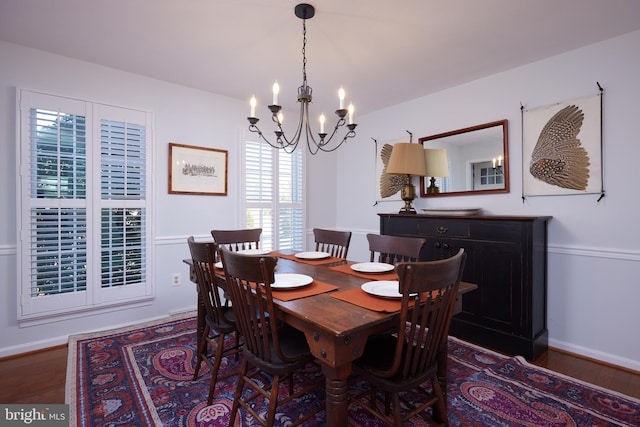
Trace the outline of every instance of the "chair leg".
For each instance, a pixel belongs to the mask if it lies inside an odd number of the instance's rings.
[[[196,358],[196,365],[194,371],[193,379],[194,381],[198,378],[200,368],[203,361],[203,357],[203,353],[206,353],[207,343],[208,343],[207,338],[210,331],[210,327],[206,325],[202,335],[200,338],[200,342],[197,343]]]
[[[289,388],[289,395],[292,395],[294,392],[294,381],[293,374],[290,374],[288,378]]]
[[[248,361],[245,359],[243,359],[240,370],[238,376],[238,380],[236,388],[234,395],[232,408],[230,416],[229,426],[233,426],[235,422],[236,416],[238,412],[240,404],[239,403],[242,396],[244,385],[244,378],[247,373],[248,367]]]
[[[437,376],[432,377],[432,384],[433,394],[438,398],[433,409],[433,414],[439,414],[441,419],[434,420],[439,423],[443,426],[448,427],[449,425],[448,420],[447,407],[445,399],[446,399],[439,382]]]
[[[279,390],[280,384],[280,375],[274,375],[273,378],[270,396],[269,399],[268,417],[267,418],[266,427],[272,427],[274,423],[275,419],[275,414],[278,403]]]
[[[207,404],[211,405],[215,389],[217,382],[217,378],[224,348],[225,334],[220,333],[218,336],[216,352],[214,363],[212,368],[210,385],[208,399]]]
[[[393,414],[393,421],[395,426],[402,426],[403,424],[401,411],[399,395],[396,393],[392,393],[393,406],[392,410]]]
[[[234,332],[235,336],[235,344],[236,348],[239,348],[240,344],[240,335],[238,331],[236,331]],[[238,350],[235,355],[236,360],[239,360],[240,354],[240,353]]]
[[[369,403],[372,409],[376,409],[376,389],[372,387],[370,390],[370,392]]]

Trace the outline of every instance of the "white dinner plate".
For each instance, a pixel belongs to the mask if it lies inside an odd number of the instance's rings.
[[[375,262],[367,262],[363,263],[359,263],[351,265],[351,269],[358,272],[367,273],[379,273],[388,272],[394,270],[394,266],[392,264]]]
[[[401,298],[402,296],[399,292],[399,281],[371,281],[361,285],[361,289],[365,292],[372,295],[380,297],[389,298]]]
[[[277,290],[283,290],[294,289],[306,286],[313,282],[313,278],[310,276],[302,274],[288,273],[283,273],[281,274],[274,274],[275,282],[271,284],[271,288]]]
[[[222,261],[219,261],[214,264],[214,267],[219,269],[223,269],[223,266]]]
[[[247,255],[266,255],[270,253],[272,251],[265,249],[247,249],[243,250],[238,250],[237,253]]]
[[[321,259],[326,258],[330,256],[330,254],[326,252],[314,251],[310,251],[308,252],[304,252],[296,253],[294,256],[298,258],[305,259]]]

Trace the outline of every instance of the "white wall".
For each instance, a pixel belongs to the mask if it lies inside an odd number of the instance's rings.
[[[549,225],[548,322],[550,345],[634,369],[640,371],[640,341],[636,326],[640,324],[640,228],[637,219],[640,208],[640,193],[636,187],[640,181],[640,145],[638,129],[640,118],[640,54],[640,31],[629,34],[476,81],[371,114],[360,119],[358,141],[344,148],[339,159],[338,182],[352,184],[337,186],[338,227],[355,230],[350,258],[366,258],[365,233],[379,231],[377,212],[398,212],[402,202],[384,202],[373,207],[375,192],[378,184],[373,161],[374,145],[369,138],[406,140],[408,129],[416,138],[506,118],[509,122],[510,194],[430,198],[416,199],[415,207],[480,207],[490,214],[554,216]],[[530,197],[522,202],[522,149],[520,104],[530,108],[598,93],[597,81],[605,88],[603,105],[604,185],[606,195],[598,204],[597,195]]]
[[[202,238],[210,238],[209,232],[213,227],[232,228],[238,226],[238,150],[241,128],[246,127],[247,103],[160,81],[5,43],[0,43],[0,174],[0,356],[23,352],[42,347],[66,342],[67,335],[86,331],[103,329],[165,316],[173,312],[195,308],[195,287],[188,279],[188,267],[180,261],[189,256],[185,238],[192,234]],[[17,87],[150,111],[155,113],[154,193],[156,202],[153,217],[155,232],[155,269],[152,273],[157,298],[148,306],[28,327],[19,327],[16,320],[16,206],[15,91]],[[224,149],[229,151],[229,197],[168,195],[168,142]],[[182,273],[182,285],[174,287],[169,284],[172,272]]]
[[[246,128],[246,103],[216,95],[0,42],[0,243],[0,357],[63,342],[69,334],[112,327],[154,318],[195,306],[195,291],[180,260],[189,255],[184,239],[191,234],[206,238],[212,226],[229,227],[238,226],[238,151],[241,129]],[[634,219],[640,208],[640,198],[634,186],[639,182],[640,169],[635,164],[640,155],[636,123],[640,117],[639,31],[627,35],[357,118],[359,135],[334,153],[309,157],[307,228],[320,227],[351,229],[354,233],[349,258],[356,260],[369,259],[364,234],[378,231],[378,212],[397,212],[402,202],[384,202],[374,205],[378,182],[374,167],[375,155],[372,137],[381,140],[405,140],[409,129],[415,138],[505,118],[509,120],[511,190],[509,194],[419,199],[414,203],[418,208],[429,206],[483,207],[487,213],[523,215],[553,215],[550,225],[548,319],[551,345],[640,370],[640,341],[635,330],[640,321],[640,242],[640,229]],[[155,270],[156,298],[150,306],[21,329],[16,323],[15,110],[15,86],[155,112]],[[607,196],[598,204],[595,195],[555,197],[531,197],[522,203],[520,102],[530,108],[596,93],[596,80],[604,87],[604,180]],[[229,197],[167,195],[167,146],[169,142],[229,149]],[[170,287],[170,273],[183,273],[183,286]]]

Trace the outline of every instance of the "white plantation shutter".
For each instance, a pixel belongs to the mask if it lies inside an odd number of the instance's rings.
[[[248,228],[262,228],[262,247],[267,249],[278,250],[288,249],[299,250],[303,249],[304,233],[304,194],[303,187],[304,183],[303,166],[304,157],[300,149],[291,154],[274,149],[265,143],[252,141],[245,141],[244,160],[244,205],[246,216],[244,225]]]
[[[64,293],[86,291],[87,281],[86,209],[53,208],[33,208],[30,212],[30,230],[31,238],[29,244],[30,258],[29,262],[30,298]]]
[[[33,108],[28,110],[27,133],[29,144],[28,165],[31,179],[27,182],[32,203],[28,211],[27,228],[30,237],[27,244],[29,269],[28,276],[30,282],[27,296],[34,297],[85,291],[87,286],[86,203],[86,126],[84,114],[71,114]],[[72,110],[83,111],[83,105],[73,105]]]
[[[103,199],[127,199],[140,200],[145,198],[146,184],[146,135],[144,126],[138,124],[106,120],[102,120],[100,127],[101,153],[101,191]]]
[[[30,320],[88,310],[125,302],[135,302],[151,296],[153,289],[148,281],[149,257],[147,214],[150,203],[146,187],[149,176],[151,154],[147,142],[151,119],[150,113],[27,91],[19,89],[17,98],[20,106],[20,128],[17,151],[18,158],[19,230],[18,249],[19,301],[18,316],[20,320]]]
[[[300,149],[291,154],[280,152],[279,158],[278,179],[278,232],[278,249],[284,249],[299,250],[303,249],[304,230],[303,187],[303,173],[301,149]]]
[[[124,286],[143,283],[146,279],[145,239],[146,227],[145,197],[146,193],[146,164],[145,127],[137,124],[102,119],[100,126],[101,156],[101,197],[104,206],[101,211],[101,287]],[[125,206],[117,201],[130,201]]]

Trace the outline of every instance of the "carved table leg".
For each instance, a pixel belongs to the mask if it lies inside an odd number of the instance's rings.
[[[328,427],[340,427],[347,426],[348,414],[348,384],[347,380],[351,370],[351,366],[344,365],[339,367],[333,368],[322,363],[322,369],[326,377],[326,422]]]

